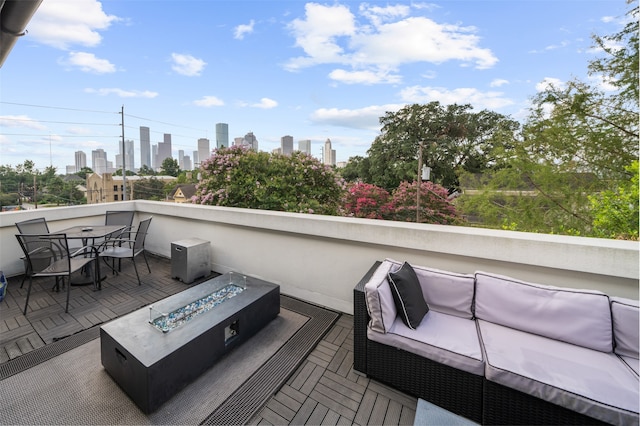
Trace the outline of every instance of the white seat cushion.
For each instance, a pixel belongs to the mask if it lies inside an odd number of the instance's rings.
[[[612,424],[638,424],[639,402],[640,398],[638,377],[613,352],[607,353],[516,330],[482,320],[478,320],[481,341],[485,350],[486,362],[485,377],[489,380]]]
[[[369,328],[367,334],[369,339],[386,345],[402,349],[426,358],[476,375],[484,375],[484,364],[475,321],[431,310],[427,313],[418,327],[412,330],[404,324],[400,318],[396,319],[390,329],[385,333],[377,332]]]

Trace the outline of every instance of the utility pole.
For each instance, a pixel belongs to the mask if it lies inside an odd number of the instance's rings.
[[[418,148],[419,146],[418,153],[418,161],[417,184],[416,207],[416,223],[420,223],[420,194],[422,179],[422,161],[423,145],[423,141],[419,141]]]
[[[124,105],[122,105],[121,112],[121,116],[122,138],[122,166],[123,186],[123,190],[122,201],[126,201],[127,199],[126,173],[126,163],[125,159],[126,155],[125,150],[125,138],[124,115]]]
[[[37,208],[37,197],[36,178],[36,174],[34,174],[33,181],[33,197],[35,208],[36,210]]]

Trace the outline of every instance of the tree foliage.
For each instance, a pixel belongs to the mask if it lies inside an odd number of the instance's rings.
[[[138,180],[134,182],[133,187],[133,199],[138,199],[155,200],[157,201],[165,199],[165,184],[160,180],[152,176],[151,177]]]
[[[612,206],[604,201],[620,193],[620,188],[626,188],[632,176],[629,167],[638,157],[638,8],[634,7],[628,14],[630,22],[620,33],[603,37],[594,36],[596,45],[602,48],[605,56],[589,63],[589,72],[600,84],[587,83],[576,79],[561,85],[552,85],[534,97],[530,115],[523,129],[523,141],[505,152],[501,161],[505,167],[474,181],[482,195],[465,195],[459,201],[459,206],[467,217],[476,218],[485,226],[499,226],[513,230],[592,236],[600,236],[601,212],[595,208],[594,200]],[[637,235],[638,220],[624,222],[632,228],[623,231],[619,229],[612,233],[618,235]],[[519,195],[515,192],[523,189],[528,191]]]
[[[374,185],[360,182],[348,185],[344,203],[345,214],[352,217],[375,219],[389,219],[391,216],[390,194],[386,190]]]
[[[161,165],[161,169],[160,173],[163,175],[177,177],[180,173],[180,169],[177,160],[170,157],[164,159]]]
[[[336,215],[341,213],[341,202],[345,189],[343,181],[329,166],[325,166],[312,157],[300,152],[295,152],[289,156],[254,151],[238,146],[214,150],[212,156],[200,166],[201,179],[197,185],[194,202],[202,204],[294,212]]]
[[[420,206],[417,205],[417,197],[418,183],[415,181],[410,183],[405,181],[401,183],[392,195],[391,203],[392,219],[400,221],[440,224],[454,224],[458,222],[458,217],[456,208],[448,199],[448,191],[442,186],[429,181],[421,183],[419,187],[420,193]],[[419,209],[419,216],[416,214]]]
[[[432,168],[432,180],[452,191],[459,186],[458,173],[463,170],[474,172],[498,166],[495,153],[513,145],[519,126],[517,122],[497,113],[486,110],[473,113],[471,105],[441,105],[438,101],[423,105],[418,104],[408,105],[396,112],[387,112],[385,116],[380,118],[382,133],[376,138],[368,152],[369,160],[361,179],[391,191],[399,186],[401,182],[417,180],[417,172],[419,145],[422,144],[422,162]]]

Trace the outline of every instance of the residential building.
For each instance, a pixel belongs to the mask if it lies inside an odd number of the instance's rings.
[[[184,184],[182,185],[178,185],[169,195],[169,201],[172,201],[176,203],[187,203],[191,202],[191,197],[195,195],[196,191],[196,184]]]
[[[149,127],[140,126],[140,151],[141,159],[140,157],[141,167],[146,165],[147,167],[152,168],[150,142],[150,131]]]
[[[302,140],[298,141],[298,151],[311,155],[312,154],[311,149],[311,140],[307,139],[306,140]]]
[[[281,137],[281,153],[285,155],[291,155],[293,152],[293,137],[289,135],[288,135]]]
[[[216,148],[229,147],[229,142],[228,123],[216,123]]]

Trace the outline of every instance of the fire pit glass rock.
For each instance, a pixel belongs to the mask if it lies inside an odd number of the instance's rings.
[[[228,273],[228,280],[222,283],[220,288],[208,294],[198,298],[190,302],[185,305],[174,308],[169,311],[166,306],[150,305],[149,310],[150,316],[149,323],[164,333],[166,333],[179,327],[197,316],[209,311],[224,302],[242,293],[246,288],[246,277],[242,275],[234,273]]]

